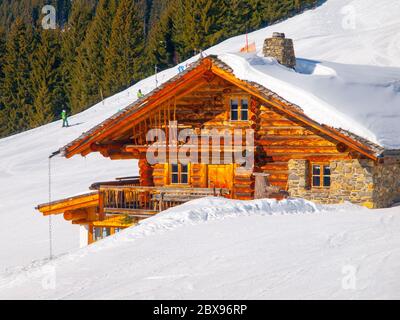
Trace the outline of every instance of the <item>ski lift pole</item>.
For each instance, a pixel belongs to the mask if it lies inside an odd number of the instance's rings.
[[[158,67],[156,63],[155,68],[155,76],[156,88],[158,88]]]
[[[51,172],[52,174],[51,168],[52,170],[51,164],[51,160],[60,153],[60,151],[56,151],[49,156],[48,161],[48,201],[49,209],[51,212],[52,192],[52,181],[51,179],[52,177]],[[49,218],[49,259],[52,260],[53,258],[53,239],[52,220],[52,216],[50,213]]]

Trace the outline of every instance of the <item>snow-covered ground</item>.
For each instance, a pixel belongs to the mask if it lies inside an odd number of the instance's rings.
[[[278,203],[272,200],[261,200],[246,202],[211,198],[195,201],[165,212],[117,235],[86,248],[70,253],[50,263],[31,265],[26,271],[0,276],[0,298],[42,299],[274,299],[400,299],[400,216],[397,209],[374,211],[347,204],[339,206],[318,206],[303,200],[291,200]]]
[[[168,288],[176,286],[175,297],[253,297],[258,293],[259,297],[300,297],[301,289],[310,284],[311,290],[303,292],[304,297],[362,297],[371,295],[397,297],[399,292],[394,270],[399,267],[398,246],[398,208],[370,212],[356,207],[339,207],[324,214],[266,217],[258,214],[187,226],[166,232],[157,231],[130,244],[128,235],[141,231],[130,230],[122,235],[77,252],[79,230],[58,217],[53,222],[54,250],[57,255],[73,252],[56,261],[58,290],[39,294],[33,297],[164,297]],[[278,24],[249,34],[250,41],[255,41],[259,52],[262,48],[263,41],[275,31],[284,32],[294,40],[299,65],[298,74],[280,67],[269,60],[235,55],[245,43],[245,36],[235,37],[207,50],[207,54],[216,54],[222,59],[239,66],[234,70],[245,78],[263,70],[266,85],[294,103],[298,103],[308,112],[322,122],[331,121],[345,128],[352,123],[354,132],[390,147],[399,147],[400,43],[400,0],[329,0],[320,7]],[[72,128],[61,129],[61,123],[53,123],[0,141],[0,270],[2,286],[10,286],[10,278],[25,285],[11,289],[0,288],[0,297],[32,297],[34,281],[22,281],[27,274],[19,271],[25,269],[34,270],[48,254],[48,220],[33,209],[37,204],[48,201],[48,155],[135,100],[138,88],[147,93],[155,87],[155,78],[151,77],[71,118]],[[86,192],[90,183],[137,174],[137,164],[133,161],[110,161],[95,154],[84,158],[77,157],[67,160],[56,156],[52,161],[52,200]],[[359,270],[359,292],[340,292],[341,268],[344,263],[354,264]],[[177,74],[177,67],[158,74],[159,83]],[[124,251],[130,258],[121,262],[109,264]],[[207,275],[207,265],[215,266],[211,271],[213,282],[202,282]],[[103,280],[109,282],[109,292],[102,291]],[[85,280],[82,275],[89,273],[96,276]],[[131,281],[140,282],[138,288],[130,286]],[[193,273],[188,282],[186,276],[192,269]],[[113,243],[114,249],[105,249]],[[87,255],[97,250],[99,254]],[[322,113],[318,105],[325,108]],[[326,121],[320,117],[326,114]]]

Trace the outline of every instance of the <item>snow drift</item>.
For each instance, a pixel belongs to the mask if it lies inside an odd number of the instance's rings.
[[[384,298],[395,299],[400,297],[400,283],[397,278],[400,265],[400,217],[397,209],[374,211],[348,204],[337,206],[319,206],[305,200],[295,199],[279,202],[272,200],[260,200],[245,202],[211,198],[194,201],[167,211],[143,222],[137,227],[131,228],[88,247],[63,256],[51,262],[32,265],[19,272],[0,275],[0,298],[39,299],[272,299],[339,299]],[[348,277],[354,277],[349,286]]]

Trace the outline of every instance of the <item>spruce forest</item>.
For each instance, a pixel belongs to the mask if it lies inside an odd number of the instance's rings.
[[[195,54],[225,39],[272,24],[317,4],[319,0],[72,0],[0,0],[0,137],[4,137],[49,123],[60,118],[61,111],[65,109],[70,114],[76,114],[107,97],[120,91],[154,73],[155,64],[161,70],[171,67]],[[48,3],[56,8],[57,29],[43,29],[41,23],[43,18],[42,7]]]

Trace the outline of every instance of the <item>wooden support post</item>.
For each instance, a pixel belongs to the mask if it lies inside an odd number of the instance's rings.
[[[140,155],[139,163],[140,183],[141,186],[147,186],[149,187],[154,186],[153,177],[153,168],[147,161],[145,152]]]
[[[105,194],[103,192],[99,192],[99,208],[98,206],[99,213],[98,211],[99,215],[99,219],[101,220],[103,220],[105,219],[104,204],[104,198]]]
[[[164,194],[162,191],[160,194],[159,209],[159,210],[161,213],[164,209]]]
[[[93,229],[93,225],[91,224],[89,224],[88,227],[88,245],[92,244],[94,241]]]

